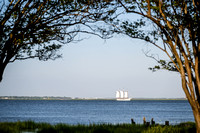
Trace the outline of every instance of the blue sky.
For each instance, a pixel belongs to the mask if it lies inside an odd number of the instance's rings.
[[[157,63],[152,59],[145,56],[142,50],[150,50],[152,54],[158,54],[160,58],[164,58],[163,53],[154,47],[142,41],[118,35],[111,39],[107,40],[103,40],[95,36],[91,36],[87,39],[77,43],[70,43],[64,46],[59,52],[63,54],[63,58],[52,61],[43,62],[33,59],[22,61],[16,61],[15,63],[9,64],[5,71],[4,78],[0,86],[0,96],[63,96],[70,97],[93,98],[114,98],[116,90],[123,89],[128,91],[131,98],[183,98],[185,95],[181,87],[181,82],[179,74],[162,70],[163,71],[153,72],[147,69]]]

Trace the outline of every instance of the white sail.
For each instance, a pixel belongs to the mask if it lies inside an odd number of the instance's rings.
[[[129,101],[132,99],[128,97],[128,91],[126,91],[118,90],[120,91],[116,91],[116,100],[119,101]]]
[[[126,90],[124,93],[124,98],[128,98],[128,92]]]
[[[122,91],[120,91],[120,98],[124,98],[124,92]]]
[[[120,98],[120,92],[118,91],[116,91],[116,98]]]

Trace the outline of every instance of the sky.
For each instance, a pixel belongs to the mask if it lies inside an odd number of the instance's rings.
[[[153,46],[147,44],[146,42],[124,36],[118,35],[108,40],[101,39],[96,36],[88,35],[88,39],[75,43],[70,43],[64,46],[59,52],[62,53],[63,57],[54,61],[49,61],[45,62],[32,59],[21,61],[16,61],[13,63],[8,65],[4,74],[3,80],[0,84],[0,96],[62,96],[76,98],[74,97],[85,98],[114,98],[117,90],[125,90],[129,92],[129,97],[134,98],[184,98],[185,96],[181,87],[181,81],[178,73],[162,70],[155,72],[150,71],[148,68],[156,65],[156,61],[148,57],[146,57],[143,51],[149,51],[153,54],[157,55],[161,58],[165,58],[163,53]]]

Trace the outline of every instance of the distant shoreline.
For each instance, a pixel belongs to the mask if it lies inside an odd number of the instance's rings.
[[[76,98],[66,97],[62,97],[46,96],[40,96],[42,97],[38,96],[0,96],[0,100],[117,100],[114,98],[78,98],[78,97]],[[131,101],[138,100],[188,100],[185,98],[132,98]]]

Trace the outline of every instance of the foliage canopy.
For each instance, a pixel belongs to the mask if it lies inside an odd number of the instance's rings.
[[[105,32],[105,25],[99,24],[101,26],[94,25],[95,22],[102,20],[110,19],[110,21],[116,9],[111,10],[107,7],[113,4],[107,1],[99,0],[94,2],[87,0],[82,0],[78,1],[74,0],[33,0],[35,1],[27,0],[4,0],[0,2],[0,75],[0,80],[1,82],[4,70],[8,63],[13,62],[16,60],[22,60],[32,58],[37,58],[45,61],[51,59],[56,59],[62,56],[56,53],[61,47],[64,44],[74,41],[75,37],[78,33],[85,33],[94,34],[99,36],[105,38],[109,37],[109,32]],[[96,32],[97,30],[102,32],[98,33]],[[82,39],[78,39],[79,42]]]

